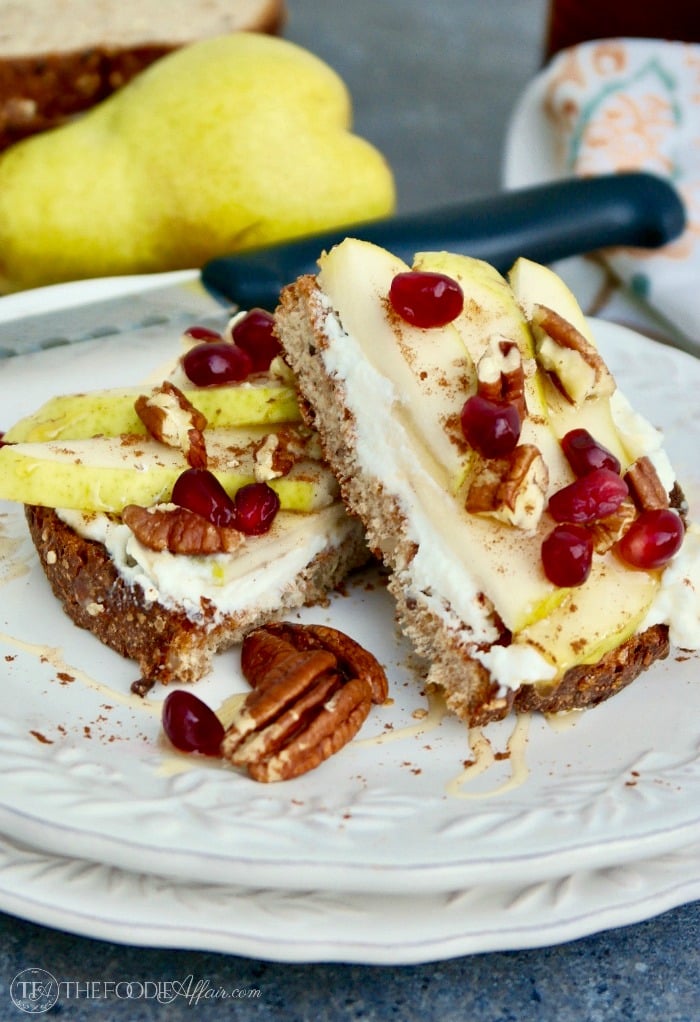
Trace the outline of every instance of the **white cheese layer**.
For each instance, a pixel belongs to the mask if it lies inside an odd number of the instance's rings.
[[[82,537],[103,543],[123,580],[142,591],[147,602],[157,602],[169,609],[183,610],[192,621],[201,622],[205,620],[201,601],[206,601],[214,611],[213,625],[221,617],[257,607],[262,613],[278,611],[284,594],[294,585],[297,575],[322,551],[339,546],[346,540],[354,526],[340,503],[335,504],[310,514],[279,511],[269,532],[263,535],[246,537],[244,544],[233,553],[195,557],[153,551],[142,545],[122,522],[100,513],[89,515],[73,510],[59,509],[56,514]]]

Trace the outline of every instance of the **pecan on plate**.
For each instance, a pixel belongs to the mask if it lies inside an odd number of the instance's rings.
[[[252,689],[227,730],[221,746],[222,754],[236,766],[244,767],[253,779],[265,782],[291,779],[313,769],[340,749],[352,739],[368,716],[372,702],[381,703],[387,698],[387,681],[383,670],[372,654],[342,632],[323,626],[301,625],[283,622],[267,624],[249,633],[243,641],[241,668]]]
[[[161,386],[156,388],[148,395],[141,395],[136,399],[134,407],[139,417],[150,435],[158,441],[168,446],[182,450],[190,466],[194,468],[207,468],[207,457],[205,441],[203,433],[207,424],[207,419],[188,399],[180,389],[168,381],[164,381]]]

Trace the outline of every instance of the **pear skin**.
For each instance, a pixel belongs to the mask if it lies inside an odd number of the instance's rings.
[[[5,434],[4,440],[8,443],[87,439],[98,435],[112,437],[122,434],[144,434],[145,428],[134,408],[135,401],[146,388],[104,390],[57,396],[48,400],[41,408],[17,422]],[[195,407],[205,415],[209,427],[213,429],[232,426],[273,424],[300,421],[300,416],[295,391],[289,385],[266,383],[189,390],[185,394]]]
[[[14,145],[0,157],[0,288],[9,291],[81,278],[197,267],[217,255],[391,214],[395,205],[393,174],[381,154],[370,143],[351,133],[351,103],[346,87],[333,70],[307,50],[279,38],[251,33],[237,33],[193,44],[159,60],[121,90],[76,121]]]
[[[129,502],[146,506],[169,500],[175,480],[189,466],[181,453],[148,438],[124,438],[94,437],[87,440],[12,444],[0,448],[0,498],[20,503],[69,508],[92,512],[119,513]],[[310,512],[329,505],[337,497],[337,485],[329,470],[319,461],[300,461],[287,475],[270,481],[270,486],[277,491],[283,510]],[[212,458],[211,469],[228,492],[233,494],[242,486],[255,480],[251,456],[243,456],[238,463],[231,464],[230,452],[226,455],[233,438],[233,431],[212,432],[207,435],[213,452],[217,454],[217,439],[222,446],[222,458]]]

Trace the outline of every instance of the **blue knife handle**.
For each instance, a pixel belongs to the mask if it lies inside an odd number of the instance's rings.
[[[570,179],[506,193],[430,212],[357,224],[288,242],[213,259],[202,269],[202,282],[217,298],[233,302],[242,308],[275,308],[281,288],[305,273],[316,273],[318,256],[348,235],[379,244],[410,264],[417,251],[447,250],[485,259],[504,273],[520,255],[543,263],[612,246],[659,247],[681,234],[685,223],[684,207],[676,190],[667,181],[646,172],[631,172],[583,179]]]

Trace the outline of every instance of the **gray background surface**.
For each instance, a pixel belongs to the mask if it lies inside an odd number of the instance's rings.
[[[421,966],[397,967],[316,964],[286,965],[218,954],[133,948],[72,936],[0,915],[0,1019],[25,1018],[9,1001],[8,984],[20,970],[33,965],[70,978],[155,980],[192,974],[216,987],[260,987],[259,1000],[229,1006],[176,1003],[164,1009],[149,1001],[70,1001],[52,1012],[71,1019],[151,1019],[165,1015],[170,1021],[227,1017],[265,1022],[280,1020],[376,1020],[460,1022],[618,1022],[695,1022],[700,1019],[699,912],[697,904],[671,911],[654,920],[552,948],[474,956]],[[504,130],[519,93],[540,66],[546,0],[289,0],[288,37],[316,52],[342,73],[354,97],[356,130],[381,146],[395,170],[401,212],[420,210],[498,191]]]

